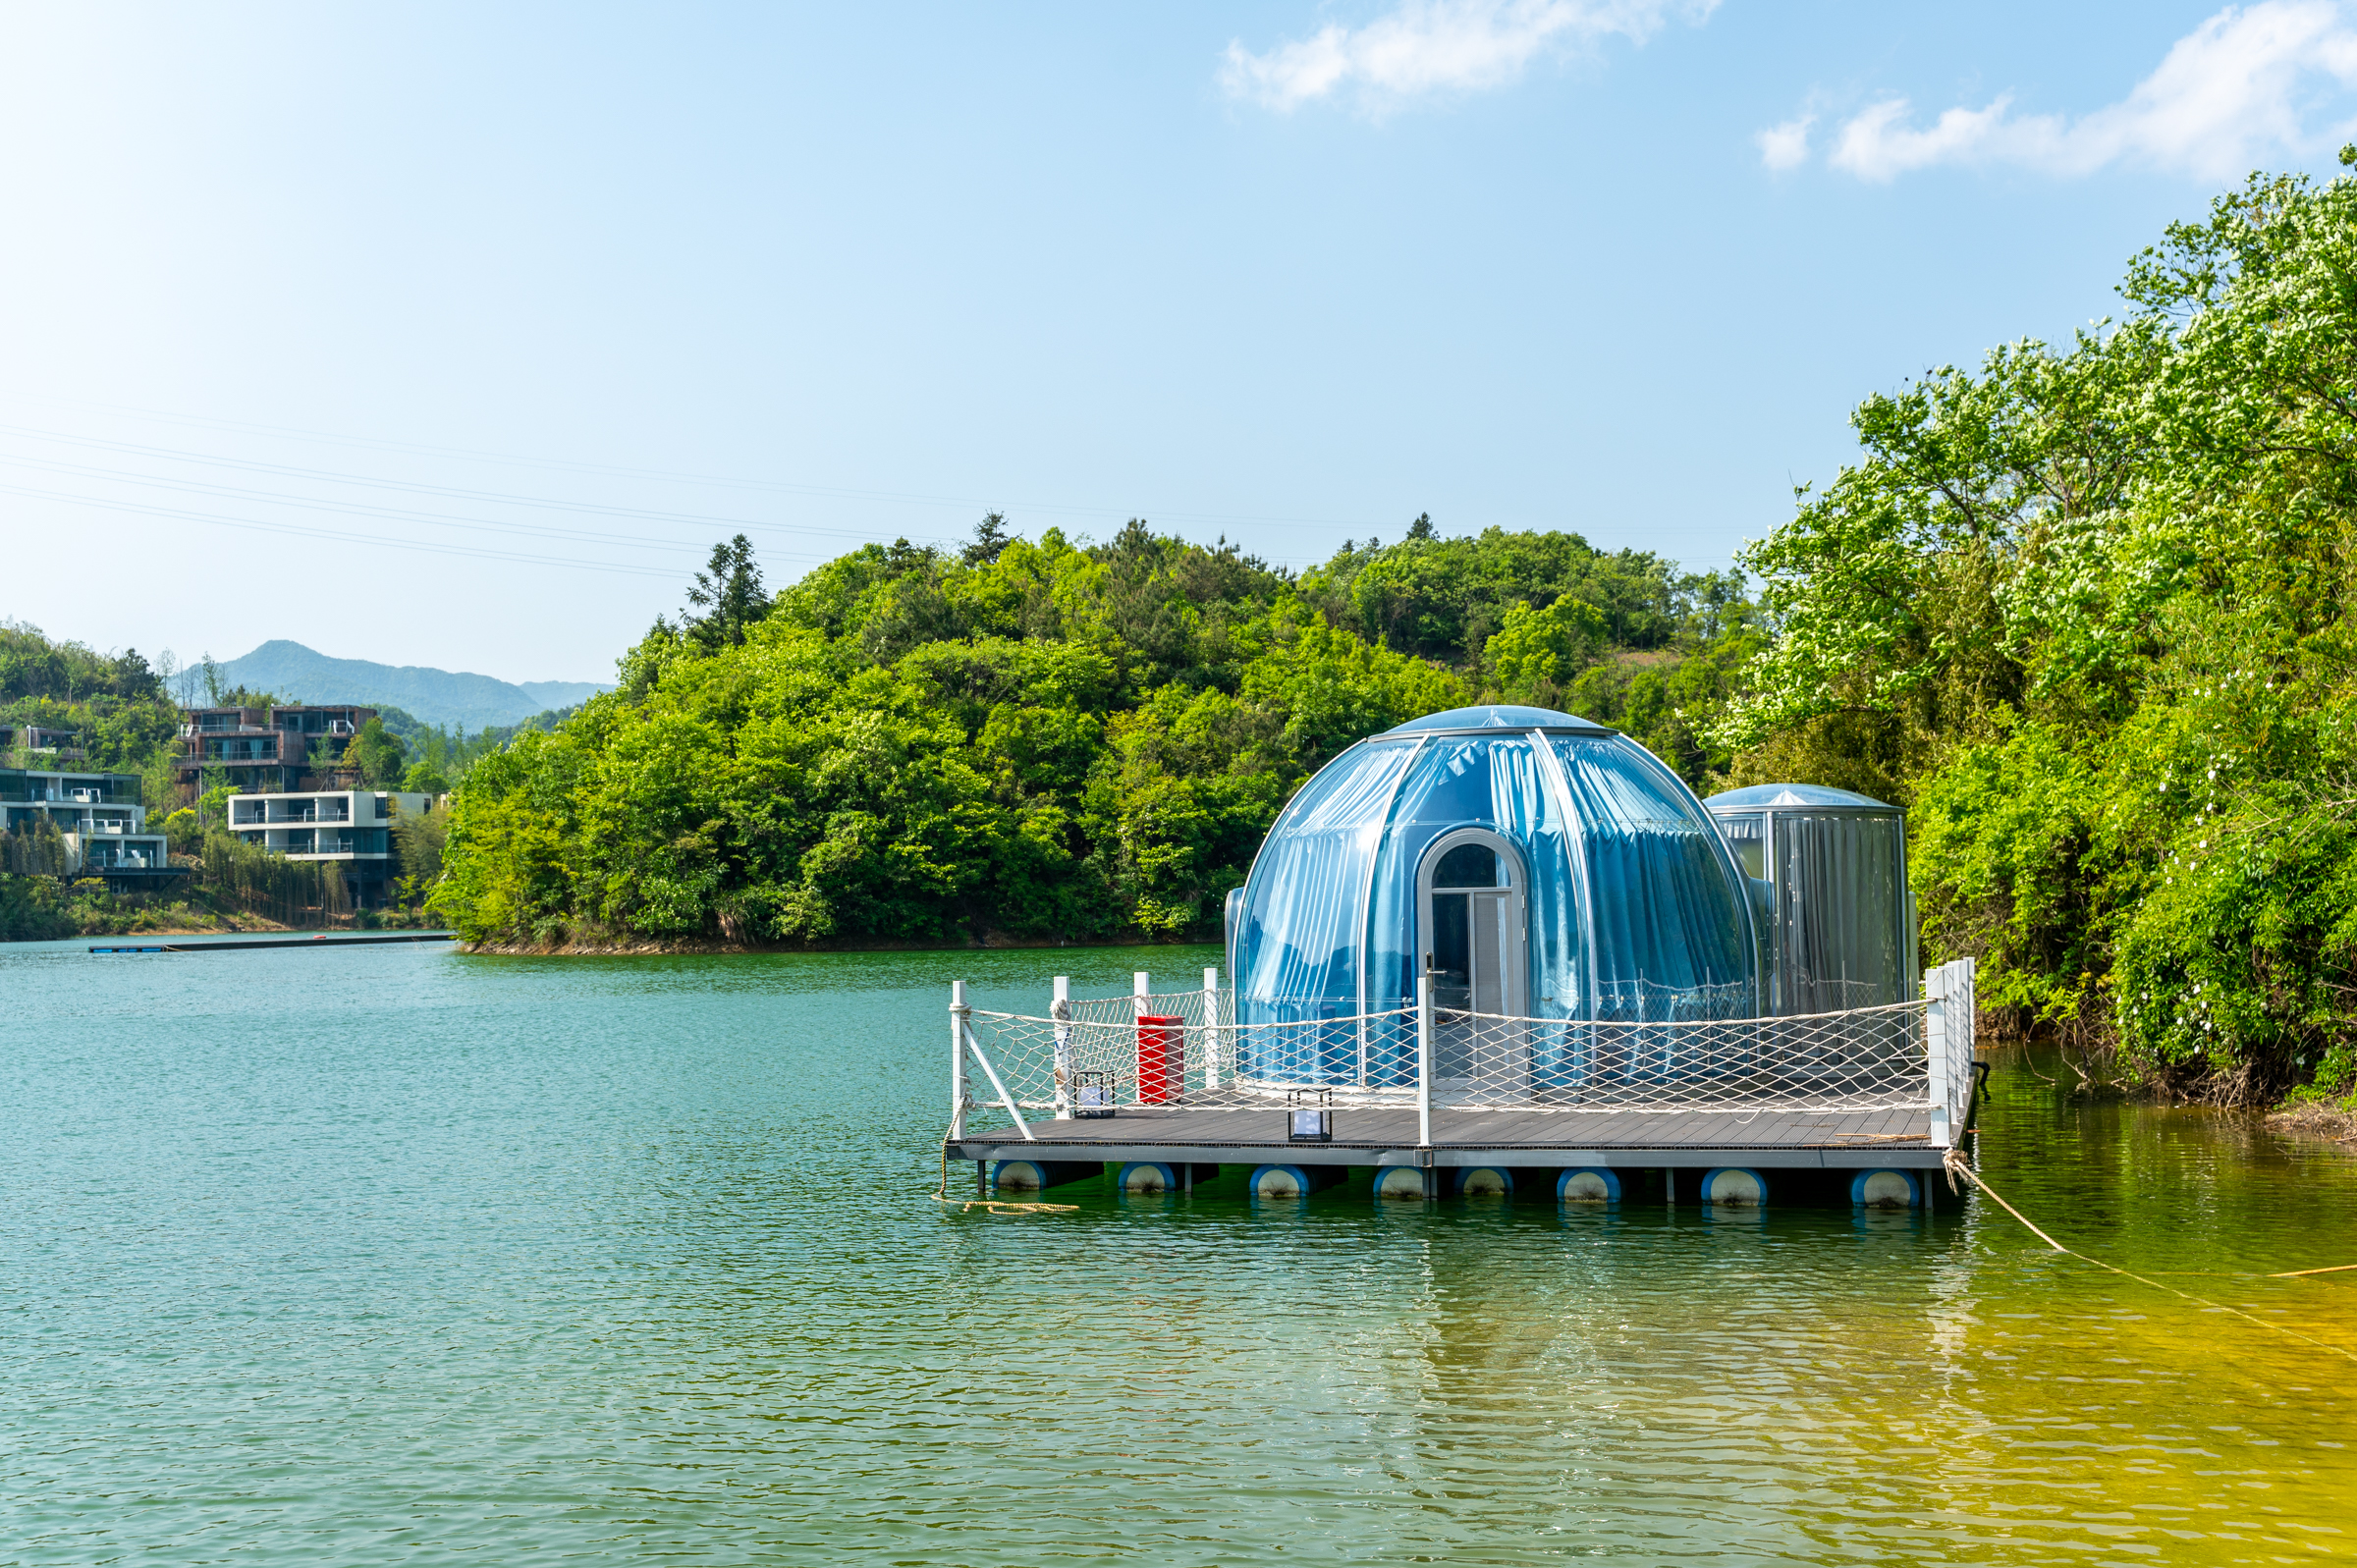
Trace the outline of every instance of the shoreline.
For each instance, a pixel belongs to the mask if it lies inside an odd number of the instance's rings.
[[[2357,1145],[2357,1112],[2323,1105],[2308,1105],[2267,1113],[2267,1124],[2273,1130],[2283,1134],[2320,1138],[2346,1145]]]
[[[407,931],[448,929],[435,927],[374,926],[340,925],[320,927],[289,926],[256,918],[243,923],[227,922],[204,925],[176,924],[152,926],[137,926],[123,930],[73,931],[54,936],[0,937],[0,946],[20,943],[99,941],[143,938],[261,936],[363,935],[376,934],[397,935]]]

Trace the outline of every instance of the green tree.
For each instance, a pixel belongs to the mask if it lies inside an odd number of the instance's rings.
[[[689,635],[707,650],[742,644],[748,628],[767,617],[771,607],[750,544],[741,532],[726,543],[715,546],[706,568],[698,572],[686,598],[703,613],[685,622]]]
[[[397,786],[407,763],[407,746],[401,738],[387,730],[380,717],[370,717],[344,747],[341,765],[356,771],[363,787],[381,789]]]
[[[1488,639],[1485,652],[1500,690],[1511,701],[1554,705],[1568,682],[1593,660],[1606,641],[1607,622],[1602,612],[1583,601],[1562,596],[1542,611],[1519,602],[1508,606],[1500,630]]]
[[[1800,778],[1858,786],[1913,807],[1913,865],[1933,954],[1978,953],[1984,1004],[2008,1029],[2050,1031],[2092,1051],[2115,1049],[2134,1075],[2228,1101],[2272,1098],[2302,1082],[2335,1094],[2357,1087],[2357,925],[2348,915],[2356,886],[2357,640],[2347,611],[2357,579],[2357,407],[2341,391],[2357,377],[2357,183],[2259,176],[2136,259],[2122,289],[2127,317],[2059,349],[2024,342],[1859,406],[1862,457],[1748,555],[1773,635],[1716,730],[1739,778]]]
[[[660,624],[623,661],[624,684],[547,735],[526,735],[474,765],[456,794],[434,909],[478,939],[526,944],[618,938],[778,943],[970,940],[978,934],[1083,939],[1197,934],[1217,927],[1221,906],[1290,789],[1352,739],[1470,696],[1456,676],[1328,624],[1293,596],[1289,580],[1226,544],[1207,548],[1153,533],[1141,521],[1100,546],[1010,537],[971,561],[908,547],[868,547],[811,572],[737,642],[706,643]]]
[[[452,786],[448,778],[430,762],[421,760],[411,764],[403,775],[398,786],[403,791],[440,795],[448,792]]]
[[[0,859],[4,859],[6,873],[17,876],[62,878],[68,875],[70,852],[62,834],[51,818],[44,814],[27,823],[22,823],[0,838]]]
[[[196,810],[183,808],[172,812],[162,819],[161,830],[167,837],[168,852],[175,854],[191,854],[195,852],[202,840]]]
[[[970,567],[987,565],[994,562],[1013,537],[1003,513],[988,513],[975,529],[973,542],[963,548],[960,558],[963,564]]]
[[[225,782],[225,769],[203,769],[199,776],[200,790],[194,807],[200,830],[207,833],[226,830],[230,820],[230,798],[244,792],[238,787]]]
[[[437,811],[430,806],[420,811],[397,811],[389,832],[396,851],[401,898],[406,904],[419,903],[441,878],[449,826],[448,811]]]

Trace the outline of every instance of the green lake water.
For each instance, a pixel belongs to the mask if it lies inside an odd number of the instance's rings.
[[[1217,955],[1192,949],[584,960],[472,959],[440,947],[99,957],[68,943],[0,948],[0,1563],[2265,1563],[2357,1556],[2357,1362],[2051,1253],[1990,1204],[1949,1199],[1929,1218],[1800,1208],[1736,1218],[1648,1205],[1561,1213],[1550,1203],[1375,1204],[1361,1183],[1288,1206],[1246,1203],[1235,1172],[1186,1198],[1128,1199],[1080,1186],[1077,1213],[997,1217],[930,1203],[945,1108],[947,984],[963,976],[983,1005],[1040,1005],[1060,969],[1083,996],[1124,994],[1135,966],[1190,977]],[[2279,1281],[2266,1271],[2357,1263],[2357,1159],[2215,1113],[2069,1102],[2023,1065],[1997,1069],[1980,1166],[2002,1193],[2073,1245],[2315,1339],[2357,1351],[2357,1272]]]

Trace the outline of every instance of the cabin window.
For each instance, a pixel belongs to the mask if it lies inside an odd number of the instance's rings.
[[[1754,879],[1767,878],[1765,821],[1760,813],[1727,813],[1718,816],[1719,825],[1746,875]]]

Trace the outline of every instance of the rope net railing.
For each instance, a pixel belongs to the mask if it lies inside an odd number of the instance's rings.
[[[970,1016],[971,1038],[1022,1111],[1082,1115],[1115,1108],[1265,1108],[1301,1090],[1328,1088],[1345,1059],[1355,1065],[1361,1038],[1378,1043],[1379,1068],[1372,1083],[1353,1083],[1355,1104],[1414,1104],[1415,1015],[1412,1009],[1299,1022],[1235,1024],[1224,993],[1188,993],[1071,1001],[1068,1020],[974,1009]],[[996,1101],[991,1086],[968,1081],[968,1092],[979,1107]]]
[[[1433,1021],[1432,1096],[1435,1106],[1527,1109],[1622,1110],[1870,1109],[1922,1106],[1926,1097],[1925,1003],[1918,1001],[1807,1016],[1641,1022],[1545,1020],[1436,1008]]]
[[[1849,1110],[1924,1107],[1931,1097],[1925,1000],[1797,1017],[1646,1020],[1576,1020],[1518,1017],[1434,1006],[1427,1043],[1417,1007],[1287,1021],[1235,1021],[1231,992],[1191,991],[1059,1003],[1064,1018],[971,1009],[967,1037],[996,1077],[968,1075],[968,1105],[986,1113],[1003,1088],[1025,1116],[1083,1116],[1134,1108],[1261,1109],[1292,1101],[1409,1107],[1423,1101],[1419,1067],[1429,1051],[1435,1108],[1563,1111],[1688,1110]]]

